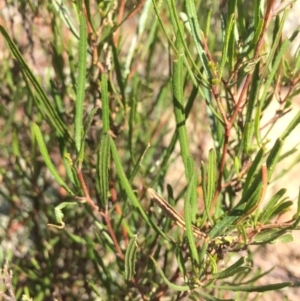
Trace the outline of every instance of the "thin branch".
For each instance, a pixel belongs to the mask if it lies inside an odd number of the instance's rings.
[[[103,217],[106,223],[107,227],[107,229],[113,241],[117,251],[121,259],[124,260],[124,255],[121,249],[117,239],[114,231],[112,227],[110,219],[107,208],[106,209],[105,214],[104,212],[100,212],[100,213]]]
[[[94,202],[91,198],[90,196],[84,180],[83,177],[82,172],[79,170],[77,170],[77,175],[79,180],[81,184],[81,186],[85,196],[85,199],[88,204],[93,210],[98,211],[99,211],[99,208]]]
[[[114,231],[111,225],[110,219],[108,214],[107,207],[105,213],[99,210],[99,208],[93,201],[90,197],[90,196],[83,178],[81,171],[77,170],[77,175],[80,182],[85,195],[86,201],[91,207],[94,210],[100,213],[103,217],[106,223],[107,227],[107,229],[113,241],[117,251],[121,259],[124,260],[124,255],[121,249],[117,239]]]

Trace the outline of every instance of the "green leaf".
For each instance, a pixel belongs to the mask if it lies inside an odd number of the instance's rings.
[[[127,280],[131,280],[135,273],[135,266],[137,247],[138,247],[137,244],[136,239],[137,241],[137,235],[133,235],[127,247],[125,257],[125,277]]]
[[[216,187],[217,173],[217,162],[215,149],[211,149],[209,152],[208,161],[208,172],[207,191],[207,199],[206,203],[208,204],[209,211],[214,197]]]
[[[195,5],[195,2],[192,0],[186,0],[185,3],[186,11],[188,18],[189,23],[191,30],[191,34],[197,51],[203,67],[204,67],[205,76],[209,78],[213,77],[212,76],[211,71],[209,67],[209,62],[207,57],[203,46],[201,40],[202,40],[200,35],[202,31],[201,32],[200,26],[198,21],[197,12]]]
[[[254,190],[248,198],[246,200],[246,197],[241,199],[240,204],[245,204],[243,215],[247,214],[247,216],[250,210],[256,206],[259,202],[261,198],[262,188],[263,188],[261,183],[255,187],[254,188],[253,186]],[[250,186],[249,191],[252,191],[251,187]],[[237,206],[237,208],[240,208],[240,206]]]
[[[37,124],[33,123],[32,126],[32,131],[35,137],[39,147],[41,153],[47,167],[59,185],[60,185],[71,195],[75,195],[72,191],[63,180],[57,171],[56,167],[54,165],[51,160],[46,146],[43,139],[43,136]]]
[[[164,282],[165,282],[168,287],[176,291],[189,291],[190,289],[191,288],[187,285],[177,285],[172,283],[168,280],[164,274],[164,273],[159,266],[155,260],[151,255],[150,257],[151,259],[158,270],[162,277]]]
[[[245,269],[249,270],[250,268],[250,266],[244,267],[241,266],[246,262],[246,258],[244,257],[242,257],[238,260],[232,265],[230,267],[219,273],[214,274],[213,277],[217,279],[225,279],[230,277],[236,274],[242,272],[240,271],[245,271]]]
[[[187,167],[187,159],[189,155],[189,151],[187,137],[187,133],[185,121],[185,110],[183,98],[183,55],[181,52],[181,47],[182,47],[180,38],[177,35],[176,44],[179,53],[178,55],[178,59],[173,62],[173,80],[172,85],[173,93],[173,97],[174,113],[176,121],[178,135],[180,146],[182,159],[184,163],[187,181],[189,178]]]
[[[108,89],[107,82],[106,74],[102,73],[101,80],[101,91],[102,109],[102,117],[103,127],[103,131],[106,132],[110,130],[109,115],[110,114],[109,107]]]
[[[207,216],[211,224],[215,224],[210,216],[210,211],[215,192],[216,187],[217,171],[216,153],[214,149],[209,150],[208,164],[207,181],[206,178],[206,174],[204,162],[201,162],[202,188],[203,192],[203,196],[205,207],[205,211],[206,217],[204,217],[203,222],[204,223],[206,219]]]
[[[294,204],[292,200],[291,202],[290,200],[288,201],[283,201],[278,204],[273,210],[271,217],[271,218],[284,213],[285,212],[289,211],[293,205]]]
[[[183,253],[181,249],[177,247],[175,250],[176,254],[177,264],[178,262],[178,267],[180,271],[180,272],[182,275],[186,275],[186,269],[185,267],[186,261],[183,256]]]
[[[251,153],[252,149],[252,145],[254,129],[254,122],[252,121],[250,122],[246,122],[245,124],[245,128],[243,134],[242,144],[242,148],[248,155]]]
[[[109,184],[109,176],[110,154],[110,135],[107,133],[103,133],[101,138],[99,151],[97,157],[97,169],[96,167],[97,174],[96,172],[97,178],[97,188],[100,198],[101,207],[106,208],[108,202]]]
[[[74,234],[68,231],[65,231],[66,235],[70,237],[72,241],[76,243],[77,244],[86,245],[87,243],[85,239],[85,237],[81,237],[80,235]]]
[[[48,120],[49,120],[54,129],[61,138],[63,138],[73,145],[73,141],[70,136],[65,125],[58,112],[52,105],[45,92],[35,77],[26,63],[22,55],[8,34],[4,27],[0,24],[0,31],[4,37],[8,45],[13,56],[16,58],[20,65],[22,73],[23,73],[24,77],[28,78],[30,82],[33,86],[37,94],[34,98],[35,103],[43,116]]]
[[[101,292],[97,284],[94,283],[88,280],[87,281],[87,282],[89,286],[92,290],[99,298],[101,301]]]
[[[156,13],[156,18],[157,16],[161,29],[163,30],[164,34],[168,41],[168,42],[172,49],[176,50],[175,46],[172,40],[166,31],[166,26],[165,28],[164,23],[161,17],[160,16],[159,6],[158,8],[156,1],[152,1],[155,13]]]
[[[259,170],[261,166],[264,153],[263,148],[261,148],[258,152],[253,162],[252,163],[247,175],[245,182],[243,186],[243,196],[248,190],[250,185],[251,185],[255,178],[255,175]]]
[[[286,189],[280,189],[271,199],[266,205],[263,210],[259,218],[259,222],[260,222],[263,224],[269,220],[272,215],[274,211],[274,207],[275,209],[278,202],[286,192]]]
[[[79,206],[77,205],[81,203],[79,202],[64,202],[55,207],[54,211],[55,215],[56,221],[58,224],[59,225],[54,224],[50,224],[50,223],[47,224],[48,226],[60,229],[63,229],[65,226],[65,224],[63,220],[64,215],[62,211],[66,206]],[[83,202],[85,201],[80,201]]]
[[[275,240],[279,237],[286,233],[287,230],[283,228],[284,229],[272,229],[258,233],[255,237],[255,238],[252,244],[255,244],[264,245],[268,243],[270,243]]]
[[[275,167],[280,157],[280,152],[282,148],[283,144],[283,140],[280,138],[279,138],[275,141],[274,145],[269,154],[266,162],[268,171],[268,180],[270,181],[272,175]]]
[[[286,243],[293,242],[294,240],[293,235],[290,233],[286,233],[288,234],[285,234],[279,237],[271,242],[273,244],[282,243]]]
[[[281,136],[281,139],[284,140],[288,137],[293,130],[299,125],[300,121],[300,111],[299,111],[292,120],[287,127]]]
[[[109,135],[110,139],[110,145],[112,158],[116,168],[118,176],[119,176],[121,187],[125,190],[126,194],[132,203],[135,208],[137,208],[143,218],[148,225],[153,228],[161,235],[166,239],[169,240],[167,236],[165,234],[148,216],[143,209],[134,193],[126,176],[123,169],[122,164],[119,157],[116,146],[112,138]]]
[[[232,291],[251,292],[261,292],[274,291],[285,288],[286,287],[290,287],[294,286],[294,283],[292,282],[283,282],[281,283],[273,284],[258,286],[213,286],[210,287],[221,290]]]
[[[85,155],[84,148],[84,144],[87,134],[88,131],[90,127],[93,120],[94,115],[97,113],[98,109],[96,106],[90,113],[89,113],[86,124],[84,128],[84,132],[83,134],[81,147],[80,152],[77,158],[78,160],[78,162],[83,162],[84,156]]]
[[[191,251],[191,256],[193,260],[199,264],[199,257],[196,246],[193,233],[192,224],[192,211],[191,200],[193,192],[195,188],[194,184],[195,174],[193,174],[192,178],[191,178],[187,189],[186,196],[184,204],[184,215],[186,226],[186,234],[188,239],[189,245],[189,247]]]
[[[79,50],[78,73],[77,89],[75,107],[75,140],[77,152],[79,153],[83,143],[85,142],[82,140],[83,134],[83,111],[85,95],[86,75],[86,69],[87,47],[87,34],[86,21],[84,15],[82,11],[79,12],[80,29]]]
[[[224,235],[227,228],[228,228],[233,225],[233,224],[236,220],[242,216],[242,211],[240,210],[233,210],[227,215],[221,219],[217,221],[213,227],[210,231],[208,235],[211,239],[212,239],[220,235],[220,234]]]
[[[252,75],[251,87],[249,96],[249,100],[247,101],[246,118],[245,122],[247,123],[251,122],[252,124],[253,120],[252,118],[254,111],[254,106],[257,100],[259,92],[259,87],[260,79],[259,75],[260,69],[260,64],[256,64],[254,71]]]
[[[69,6],[62,0],[52,0],[52,4],[57,12],[58,12],[60,17],[65,24],[67,26],[77,39],[79,39],[79,35],[78,31],[73,22],[71,18],[71,13],[69,10]]]
[[[84,134],[83,139],[84,141],[87,135],[88,130],[89,130],[92,123],[93,119],[95,115],[99,109],[100,108],[96,107],[89,113],[87,120],[85,124],[84,130]]]
[[[221,80],[226,62],[228,58],[228,46],[230,38],[232,38],[233,29],[235,21],[235,14],[231,14],[228,22],[227,25],[225,33],[225,37],[223,43],[222,56],[220,65],[219,70],[219,81]]]

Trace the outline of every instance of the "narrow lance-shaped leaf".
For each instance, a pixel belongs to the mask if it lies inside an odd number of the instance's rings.
[[[149,226],[153,228],[161,235],[165,238],[168,239],[168,238],[165,234],[148,216],[143,209],[134,193],[126,176],[123,169],[122,164],[119,157],[116,146],[114,142],[110,136],[110,145],[112,158],[114,163],[116,167],[117,173],[119,177],[122,188],[125,190],[126,194],[132,203],[135,208],[137,208],[143,218]]]
[[[71,18],[71,14],[69,11],[69,6],[62,0],[52,0],[52,4],[56,11],[58,12],[61,19],[74,35],[77,39],[79,39],[79,35],[76,27],[73,22]]]
[[[135,266],[137,247],[138,247],[137,244],[136,239],[137,241],[137,235],[133,235],[133,237],[131,238],[126,250],[125,259],[125,277],[128,281],[129,280],[134,276],[135,272]]]
[[[204,30],[205,36],[209,36],[210,32],[211,20],[213,12],[213,11],[212,7],[209,11],[208,16],[207,14],[205,25],[206,23],[205,28],[205,32]]]
[[[235,286],[211,286],[211,288],[215,288],[221,290],[232,291],[251,292],[261,292],[274,291],[287,287],[291,287],[295,284],[292,282],[283,282],[281,283],[273,284],[258,286],[254,286],[248,285],[250,286],[241,286],[243,285]]]
[[[205,209],[205,215],[203,216],[203,220],[202,225],[205,224],[206,220],[209,216],[209,204],[207,201],[207,183],[206,168],[205,164],[202,160],[201,165],[201,184],[203,196],[204,203]]]
[[[173,91],[173,97],[174,111],[177,127],[179,143],[180,143],[181,155],[184,165],[186,178],[189,183],[193,185],[194,189],[192,189],[193,192],[190,200],[192,208],[192,219],[193,221],[196,214],[196,178],[192,181],[191,177],[193,172],[194,167],[194,163],[192,157],[190,156],[188,142],[186,123],[185,109],[183,97],[183,62],[182,42],[180,38],[180,32],[182,29],[182,24],[179,24],[179,28],[177,33],[176,42],[176,46],[178,51],[178,55],[177,60],[174,61],[173,66],[173,81],[172,85]]]
[[[206,77],[210,78],[211,76],[211,72],[209,66],[208,60],[204,49],[201,40],[200,33],[202,32],[199,25],[195,3],[193,0],[186,0],[185,2],[186,10],[191,30],[192,37],[197,51],[200,59],[204,68],[205,73]]]
[[[209,152],[208,163],[208,172],[207,191],[207,203],[209,207],[208,208],[210,211],[211,206],[214,196],[216,185],[217,172],[216,155],[215,149],[211,149]]]
[[[242,144],[243,150],[247,153],[245,154],[250,154],[251,150],[254,130],[254,125],[253,121],[250,121],[245,123],[245,129],[243,135],[243,141],[242,139],[243,146]]]
[[[284,140],[288,137],[291,132],[299,125],[300,121],[300,111],[299,111],[292,120],[287,127],[281,136],[281,139]]]
[[[170,282],[167,278],[164,273],[159,266],[155,260],[151,255],[150,257],[151,259],[158,270],[162,277],[164,282],[168,285],[168,287],[176,291],[186,291],[190,290],[190,287],[187,285],[177,285]]]
[[[189,247],[191,251],[191,256],[193,260],[194,261],[198,263],[199,263],[199,257],[196,246],[193,234],[192,221],[192,213],[191,200],[193,191],[191,191],[195,188],[193,184],[195,173],[194,173],[190,180],[190,182],[188,186],[185,200],[184,205],[184,214],[186,226],[186,234],[188,239],[189,245]]]
[[[184,258],[182,250],[180,248],[176,248],[175,251],[176,253],[176,257],[178,265],[179,270],[182,275],[186,275],[186,266],[185,268],[186,260]]]
[[[189,176],[187,168],[187,159],[189,155],[189,151],[187,137],[187,133],[185,121],[185,114],[183,98],[183,61],[182,46],[180,38],[177,33],[176,44],[179,53],[177,59],[173,63],[173,76],[172,81],[173,99],[174,113],[176,121],[177,128],[179,141],[180,145],[182,159],[184,164],[186,176],[187,180],[189,180]]]
[[[110,153],[110,135],[107,133],[103,133],[101,138],[99,152],[98,150],[97,161],[97,180],[98,190],[100,198],[101,208],[106,208],[108,200],[109,186],[109,175]]]
[[[187,172],[189,176],[188,181],[188,182],[191,187],[191,192],[192,192],[190,200],[191,210],[192,215],[191,216],[191,220],[194,224],[196,222],[197,212],[198,207],[197,204],[198,199],[197,192],[197,176],[194,176],[195,172],[196,174],[195,164],[193,159],[191,155],[189,155],[187,159]]]
[[[247,176],[245,182],[243,186],[243,195],[247,192],[250,185],[251,185],[255,178],[255,175],[259,169],[261,165],[264,153],[263,148],[261,148],[257,154],[247,174]]]
[[[254,191],[257,193],[253,193],[249,199],[246,203],[244,210],[243,215],[237,222],[238,223],[242,220],[244,219],[257,209],[258,207],[264,199],[266,192],[268,181],[267,169],[266,165],[263,165],[261,171],[261,183],[256,187],[258,188]]]
[[[66,184],[60,176],[56,168],[53,164],[50,158],[47,148],[43,139],[43,136],[37,124],[33,123],[32,126],[32,130],[37,142],[41,153],[47,167],[59,185],[60,185],[65,188],[68,193],[72,195],[74,195],[74,194],[71,190]]]
[[[257,45],[258,40],[261,35],[264,23],[264,20],[260,18],[258,24],[255,28],[254,37],[253,35],[252,45]]]
[[[219,279],[223,279],[228,278],[240,272],[241,271],[240,268],[246,269],[250,269],[250,266],[244,267],[241,266],[246,262],[246,258],[245,257],[241,257],[241,258],[237,260],[234,264],[227,268],[223,271],[219,273],[213,275],[214,278]]]
[[[260,79],[259,75],[260,69],[260,65],[258,62],[255,67],[254,71],[252,75],[252,80],[250,92],[249,96],[249,100],[247,101],[246,118],[245,123],[249,123],[249,122],[253,123],[253,116],[252,118],[254,111],[254,106],[256,102],[259,92],[259,85]]]
[[[146,153],[150,147],[150,143],[147,144],[149,145],[147,145],[145,150],[144,151],[140,156],[135,164],[135,165],[131,174],[129,178],[129,182],[132,183],[132,182],[142,165],[142,162],[146,154]]]
[[[276,216],[284,214],[286,212],[291,211],[291,208],[293,204],[293,201],[289,200],[288,197],[287,197],[282,200],[274,207],[272,212],[271,219]]]
[[[79,50],[78,73],[77,89],[75,107],[75,137],[76,149],[79,154],[81,147],[83,147],[83,139],[82,141],[83,133],[83,110],[85,94],[86,76],[86,68],[87,46],[87,34],[86,23],[84,15],[82,11],[79,12],[80,29]]]
[[[225,33],[225,37],[223,43],[222,57],[220,66],[219,71],[219,81],[221,80],[223,73],[224,68],[226,63],[227,57],[228,48],[229,40],[232,34],[232,32],[234,25],[234,20],[235,16],[236,15],[232,14],[229,19],[229,21],[227,24],[226,30]]]
[[[272,175],[275,167],[278,161],[280,156],[280,152],[282,148],[283,144],[283,142],[281,138],[278,138],[275,142],[275,143],[269,154],[266,162],[268,171],[268,178],[270,182],[270,180]]]
[[[106,132],[110,130],[109,115],[110,114],[109,109],[108,87],[107,82],[107,78],[105,73],[103,73],[101,77],[101,91],[102,109],[102,117],[103,127],[103,131]]]
[[[184,61],[185,67],[186,67],[192,81],[196,86],[199,85],[195,83],[195,78],[194,74],[198,76],[201,80],[203,84],[208,85],[208,83],[205,77],[200,70],[198,64],[195,60],[194,56],[191,53],[187,43],[186,42],[186,38],[184,35],[184,31],[180,21],[179,22],[179,18],[183,23],[185,27],[191,35],[191,30],[187,15],[185,13],[181,12],[179,13],[179,17],[178,19],[177,12],[177,5],[175,1],[176,0],[168,0],[167,3],[168,3],[168,7],[171,17],[175,33],[176,32],[180,35],[176,37],[181,38],[181,42],[184,49]],[[202,90],[199,90],[199,93],[202,94]],[[177,29],[182,28],[182,30],[177,31],[179,30]],[[191,63],[192,69],[190,66]]]
[[[271,199],[263,209],[259,219],[259,220],[263,225],[269,219],[272,214],[273,210],[276,206],[278,202],[286,192],[286,189],[280,189]]]
[[[84,152],[84,142],[86,138],[87,134],[88,131],[92,123],[94,115],[95,115],[98,110],[98,108],[96,107],[89,113],[84,129],[84,131],[82,139],[82,144],[79,155],[78,156],[78,161],[81,162],[83,161],[85,153]]]
[[[170,37],[171,36],[167,33],[166,28],[162,19],[160,15],[159,7],[158,6],[156,2],[157,1],[152,1],[155,13],[156,13],[156,16],[159,22],[160,26],[163,31],[166,38],[167,38],[168,42],[172,49],[174,49],[176,52],[176,49],[172,40]]]
[[[72,241],[77,244],[86,245],[87,243],[85,239],[86,238],[76,234],[73,234],[73,233],[69,231],[65,231],[65,233],[71,240]]]
[[[6,41],[9,47],[11,52],[20,64],[23,74],[28,78],[30,82],[33,86],[37,94],[34,98],[35,103],[42,114],[46,119],[50,121],[51,124],[59,136],[67,140],[73,145],[73,141],[70,136],[65,125],[65,124],[56,110],[52,105],[45,92],[32,72],[26,63],[22,55],[2,25],[0,25],[0,30]]]
[[[241,165],[240,159],[237,157],[235,157],[234,160],[234,168],[236,175],[239,175],[240,171]]]

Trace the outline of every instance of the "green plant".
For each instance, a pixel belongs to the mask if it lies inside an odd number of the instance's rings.
[[[276,222],[278,217],[293,205],[283,187],[273,196],[266,200],[266,192],[277,163],[294,152],[281,153],[284,142],[300,123],[299,111],[272,145],[262,131],[262,118],[279,90],[288,87],[287,95],[281,99],[276,114],[266,125],[270,128],[292,109],[294,96],[299,92],[299,56],[287,57],[286,52],[298,32],[284,40],[281,32],[292,3],[275,8],[275,1],[246,3],[240,0],[230,1],[221,8],[209,1],[141,1],[135,6],[126,7],[124,1],[86,1],[66,2],[54,0],[50,4],[19,1],[20,9],[35,16],[47,15],[42,26],[51,32],[48,37],[39,36],[37,29],[32,31],[32,46],[40,49],[52,61],[39,78],[9,32],[1,25],[0,30],[14,59],[15,71],[7,62],[2,65],[6,72],[1,84],[6,93],[8,108],[3,102],[1,118],[8,121],[2,132],[1,150],[6,163],[0,168],[5,189],[1,189],[1,196],[10,206],[8,229],[13,233],[15,220],[24,231],[25,242],[17,244],[15,249],[5,254],[14,273],[13,283],[17,300],[23,295],[38,300],[57,298],[72,300],[106,299],[111,300],[180,300],[187,296],[192,300],[246,300],[250,292],[264,292],[299,285],[293,281],[265,285],[255,285],[266,273],[255,269],[255,256],[248,246],[290,241],[292,230],[298,229],[300,210],[300,198],[293,218],[285,222]],[[192,126],[204,129],[196,133],[209,139],[213,146],[208,153],[193,152],[191,118],[197,121]],[[174,209],[179,198],[184,200],[184,218]],[[31,20],[22,13],[24,28],[31,28]],[[177,165],[182,166],[182,174],[169,173]],[[133,33],[129,35],[132,19],[135,23]],[[247,250],[249,256],[239,255],[240,250]],[[172,219],[180,227],[173,227]],[[20,252],[23,243],[26,251]]]

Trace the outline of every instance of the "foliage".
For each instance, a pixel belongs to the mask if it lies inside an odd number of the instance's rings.
[[[19,1],[17,5],[21,16],[21,27],[26,29],[26,47],[14,34],[14,19],[10,20],[8,29],[0,24],[0,29],[10,51],[2,61],[1,86],[3,93],[1,105],[1,196],[3,221],[1,260],[7,259],[14,274],[9,285],[7,268],[3,297],[17,300],[22,297],[34,300],[153,300],[181,300],[187,296],[192,300],[246,300],[250,292],[263,292],[298,285],[292,282],[277,283],[262,286],[255,283],[268,273],[255,269],[255,254],[251,253],[249,246],[292,240],[291,231],[299,228],[300,198],[293,219],[279,223],[277,218],[292,205],[283,187],[272,197],[266,198],[267,187],[274,179],[274,169],[278,162],[295,151],[280,153],[285,141],[300,123],[300,111],[271,145],[264,128],[271,128],[293,108],[293,97],[299,93],[299,47],[293,58],[288,52],[291,43],[297,35],[297,31],[289,38],[283,39],[282,29],[292,2],[275,7],[275,1],[228,1],[219,7],[212,1],[141,0],[136,3],[123,1]],[[285,86],[288,92],[278,102],[278,109],[272,119],[263,125],[262,118],[272,102]],[[183,200],[184,215],[179,214],[175,209],[178,200]],[[34,58],[37,50],[45,61]],[[247,250],[249,256],[244,256],[239,250]],[[213,145],[208,151],[207,140]],[[9,1],[7,7],[14,8]]]

